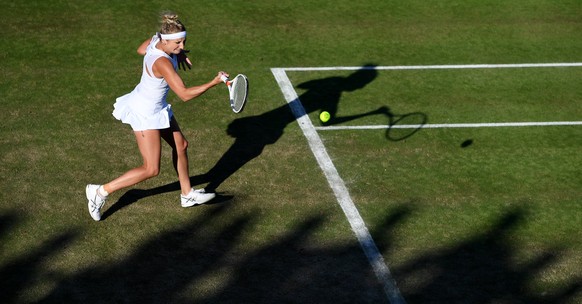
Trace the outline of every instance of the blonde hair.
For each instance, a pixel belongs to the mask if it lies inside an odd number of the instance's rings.
[[[179,19],[178,21],[178,15],[172,12],[163,12],[161,18],[161,23],[160,34],[171,34],[186,31],[185,27]]]

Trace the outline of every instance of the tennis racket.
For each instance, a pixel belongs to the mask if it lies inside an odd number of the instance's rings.
[[[223,75],[221,78],[226,85],[229,91],[230,105],[234,113],[239,113],[243,110],[247,100],[249,87],[248,80],[246,76],[242,74],[238,74],[232,81],[227,77]]]

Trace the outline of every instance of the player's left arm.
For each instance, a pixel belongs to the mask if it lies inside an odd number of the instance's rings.
[[[137,52],[139,54],[143,56],[146,54],[147,48],[152,39],[153,38],[148,38],[138,47]]]

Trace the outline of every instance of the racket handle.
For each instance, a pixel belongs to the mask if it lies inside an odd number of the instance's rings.
[[[229,79],[226,75],[221,75],[221,79],[226,85]]]

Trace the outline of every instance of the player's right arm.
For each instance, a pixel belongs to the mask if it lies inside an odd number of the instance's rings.
[[[164,78],[170,87],[182,101],[186,102],[201,95],[211,88],[223,82],[221,76],[228,76],[228,74],[224,72],[218,72],[216,76],[209,82],[199,85],[191,87],[187,87],[179,75],[174,69],[172,64],[169,59],[162,57],[157,59],[153,65],[153,70],[154,76],[160,78],[160,77]]]

